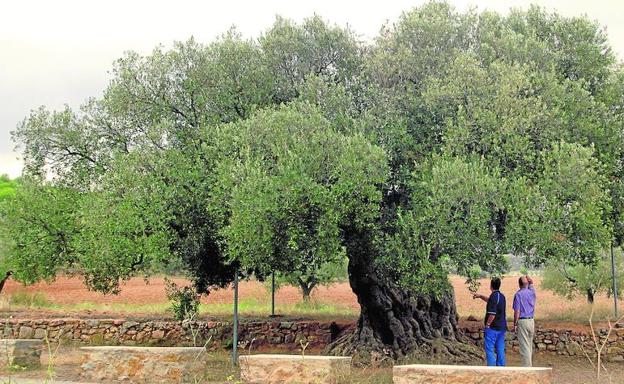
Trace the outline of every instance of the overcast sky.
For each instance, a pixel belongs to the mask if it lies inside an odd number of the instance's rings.
[[[21,173],[21,164],[9,134],[31,109],[44,105],[56,110],[67,104],[75,108],[91,96],[100,96],[107,83],[112,62],[128,49],[147,54],[158,44],[170,45],[173,41],[186,39],[193,35],[200,42],[209,42],[234,24],[246,37],[256,37],[272,24],[276,15],[299,20],[316,13],[333,22],[344,25],[348,24],[365,39],[374,37],[385,22],[396,20],[401,13],[425,2],[420,0],[405,1],[401,0],[366,1],[358,0],[319,0],[307,1],[285,0],[226,0],[210,1],[172,0],[168,1],[132,0],[39,0],[21,0],[17,1],[3,1],[0,13],[0,172],[15,177]],[[450,0],[458,8],[464,10],[473,5],[481,10],[488,9],[505,13],[512,7],[526,8],[532,2],[565,15],[586,15],[606,26],[613,47],[620,59],[624,58],[624,3],[620,0]]]

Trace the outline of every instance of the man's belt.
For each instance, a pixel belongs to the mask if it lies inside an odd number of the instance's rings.
[[[526,319],[533,319],[533,317],[519,317],[519,320]]]

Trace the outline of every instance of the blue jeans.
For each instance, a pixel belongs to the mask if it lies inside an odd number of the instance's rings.
[[[505,338],[506,330],[495,330],[490,328],[486,328],[484,332],[484,338],[487,366],[506,366],[505,355]]]

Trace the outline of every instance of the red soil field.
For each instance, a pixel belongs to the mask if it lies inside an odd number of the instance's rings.
[[[79,277],[60,277],[52,283],[40,283],[25,287],[14,281],[8,281],[2,295],[6,297],[20,291],[29,293],[42,292],[50,303],[64,306],[82,303],[92,303],[96,305],[119,304],[141,305],[162,304],[167,302],[164,290],[164,277],[152,277],[147,284],[143,278],[133,278],[123,284],[119,295],[105,295],[87,290]],[[583,296],[573,300],[568,300],[555,295],[551,292],[540,290],[540,277],[535,278],[538,294],[537,319],[586,323],[590,310]],[[350,289],[349,284],[345,282],[326,287],[320,287],[313,294],[312,299],[321,303],[341,308],[350,308],[356,315],[359,307],[355,296]],[[485,304],[480,300],[473,300],[462,278],[453,275],[451,279],[455,290],[458,311],[461,317],[474,316],[481,319]],[[265,303],[270,303],[270,294],[265,285],[256,281],[245,281],[240,284],[239,296],[242,301],[249,300]],[[276,295],[276,305],[293,304],[303,301],[297,288],[288,286],[279,289]],[[203,304],[223,304],[232,302],[233,294],[231,288],[215,290],[208,296],[202,298]],[[503,281],[502,291],[508,298],[509,307],[517,287],[517,276],[508,276]],[[596,301],[597,317],[609,316],[612,300],[606,297],[599,297]],[[487,281],[483,281],[480,293],[489,293]],[[174,281],[179,285],[189,282],[177,277]],[[85,311],[85,315],[95,314],[99,311]]]

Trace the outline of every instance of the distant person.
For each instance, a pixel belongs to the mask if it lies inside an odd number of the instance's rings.
[[[473,294],[473,299],[479,298],[487,302],[485,320],[484,339],[487,366],[506,366],[505,353],[505,337],[507,329],[506,310],[506,301],[505,297],[500,291],[501,279],[496,277],[491,279],[490,286],[491,293],[489,297],[477,293]]]
[[[517,332],[520,349],[521,360],[524,367],[532,367],[533,340],[534,336],[534,310],[536,302],[536,293],[534,288],[532,279],[528,276],[523,276],[519,278],[519,289],[516,293],[513,300],[514,320],[514,332]]]

